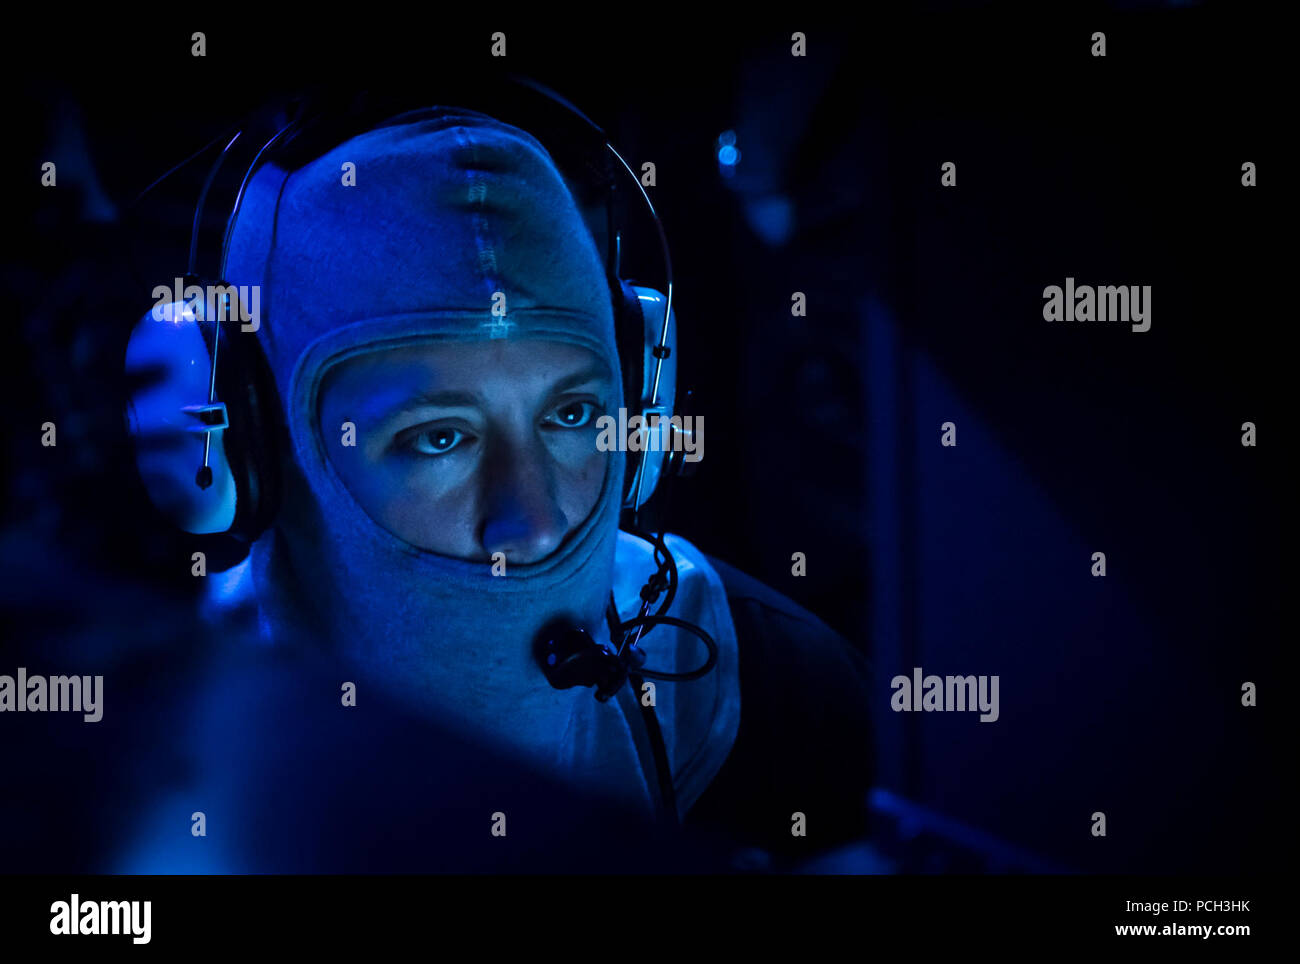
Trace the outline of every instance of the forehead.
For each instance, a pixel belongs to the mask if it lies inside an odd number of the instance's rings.
[[[344,396],[391,394],[395,396],[412,391],[424,391],[434,387],[463,390],[516,388],[544,390],[559,380],[588,372],[593,379],[611,379],[609,366],[591,350],[575,345],[546,341],[500,339],[469,342],[432,342],[423,345],[380,348],[349,358],[332,367],[323,382],[321,398]]]

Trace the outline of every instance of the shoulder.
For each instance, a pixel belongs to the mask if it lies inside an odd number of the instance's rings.
[[[707,557],[722,581],[742,645],[742,677],[748,677],[752,683],[765,682],[776,684],[781,679],[801,678],[828,686],[833,693],[852,697],[851,704],[865,711],[865,690],[870,678],[869,664],[856,646],[799,604],[741,571],[713,557]]]
[[[707,557],[723,583],[738,639],[741,691],[741,722],[736,744],[718,776],[688,816],[694,822],[725,825],[754,845],[779,856],[809,855],[866,835],[866,797],[872,778],[873,749],[868,702],[871,673],[866,657],[849,641],[791,599],[723,561]],[[799,838],[790,832],[795,813],[804,813],[807,837]]]

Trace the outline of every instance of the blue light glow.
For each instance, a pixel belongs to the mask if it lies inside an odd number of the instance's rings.
[[[728,130],[721,133],[716,140],[717,148],[717,157],[720,173],[724,176],[731,176],[735,171],[736,166],[741,158],[741,151],[736,146],[736,135],[734,130]]]

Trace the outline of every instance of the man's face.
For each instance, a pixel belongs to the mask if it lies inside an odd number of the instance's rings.
[[[509,563],[526,564],[542,560],[588,517],[598,501],[611,453],[598,451],[596,422],[614,400],[614,375],[599,357],[586,349],[561,343],[506,339],[381,350],[350,359],[329,372],[319,400],[320,427],[332,464],[363,509],[389,531],[413,545],[445,556],[490,563],[495,552],[503,552]],[[355,423],[355,446],[344,445],[344,422]]]

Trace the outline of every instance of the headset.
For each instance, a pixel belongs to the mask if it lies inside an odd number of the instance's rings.
[[[181,299],[159,304],[137,324],[127,344],[126,371],[134,386],[127,404],[127,420],[141,477],[152,502],[180,529],[196,534],[226,533],[242,544],[252,543],[273,525],[282,494],[277,439],[282,430],[275,379],[255,338],[222,333],[222,324],[240,320],[236,291],[224,281],[227,251],[249,182],[265,162],[306,163],[362,131],[456,111],[451,107],[429,107],[393,113],[361,96],[340,111],[300,102],[295,116],[264,141],[240,177],[221,248],[220,272],[204,273],[199,266],[200,236],[211,189],[246,129],[224,132],[209,148],[230,136],[206,174],[195,209]],[[584,138],[600,148],[599,157],[587,156],[584,168],[604,193],[608,246],[606,266],[626,401],[641,413],[643,432],[675,410],[677,361],[672,265],[664,226],[640,180],[600,127],[559,94],[528,78],[507,74],[509,89],[530,91],[580,123]],[[677,589],[677,572],[662,529],[656,534],[641,530],[640,511],[666,477],[690,472],[680,444],[671,443],[627,452],[620,525],[654,544],[657,570],[642,590],[639,616],[621,622],[611,594],[606,616],[613,648],[597,643],[584,628],[553,626],[534,642],[534,656],[553,687],[593,686],[597,700],[607,701],[628,681],[639,692],[645,678],[672,681],[696,679],[714,669],[718,646],[703,628],[667,615]],[[622,234],[616,211],[617,179],[626,174],[657,229],[665,282],[663,291],[621,278]],[[709,652],[704,665],[688,673],[662,673],[647,669],[641,638],[656,625],[672,625],[698,636]],[[653,706],[642,707],[659,776],[661,816],[675,824],[678,818],[666,750]],[[572,191],[583,185],[556,161]],[[200,151],[147,187],[141,198],[175,170],[197,157]],[[216,305],[203,293],[220,291]],[[669,432],[683,431],[673,421]]]

